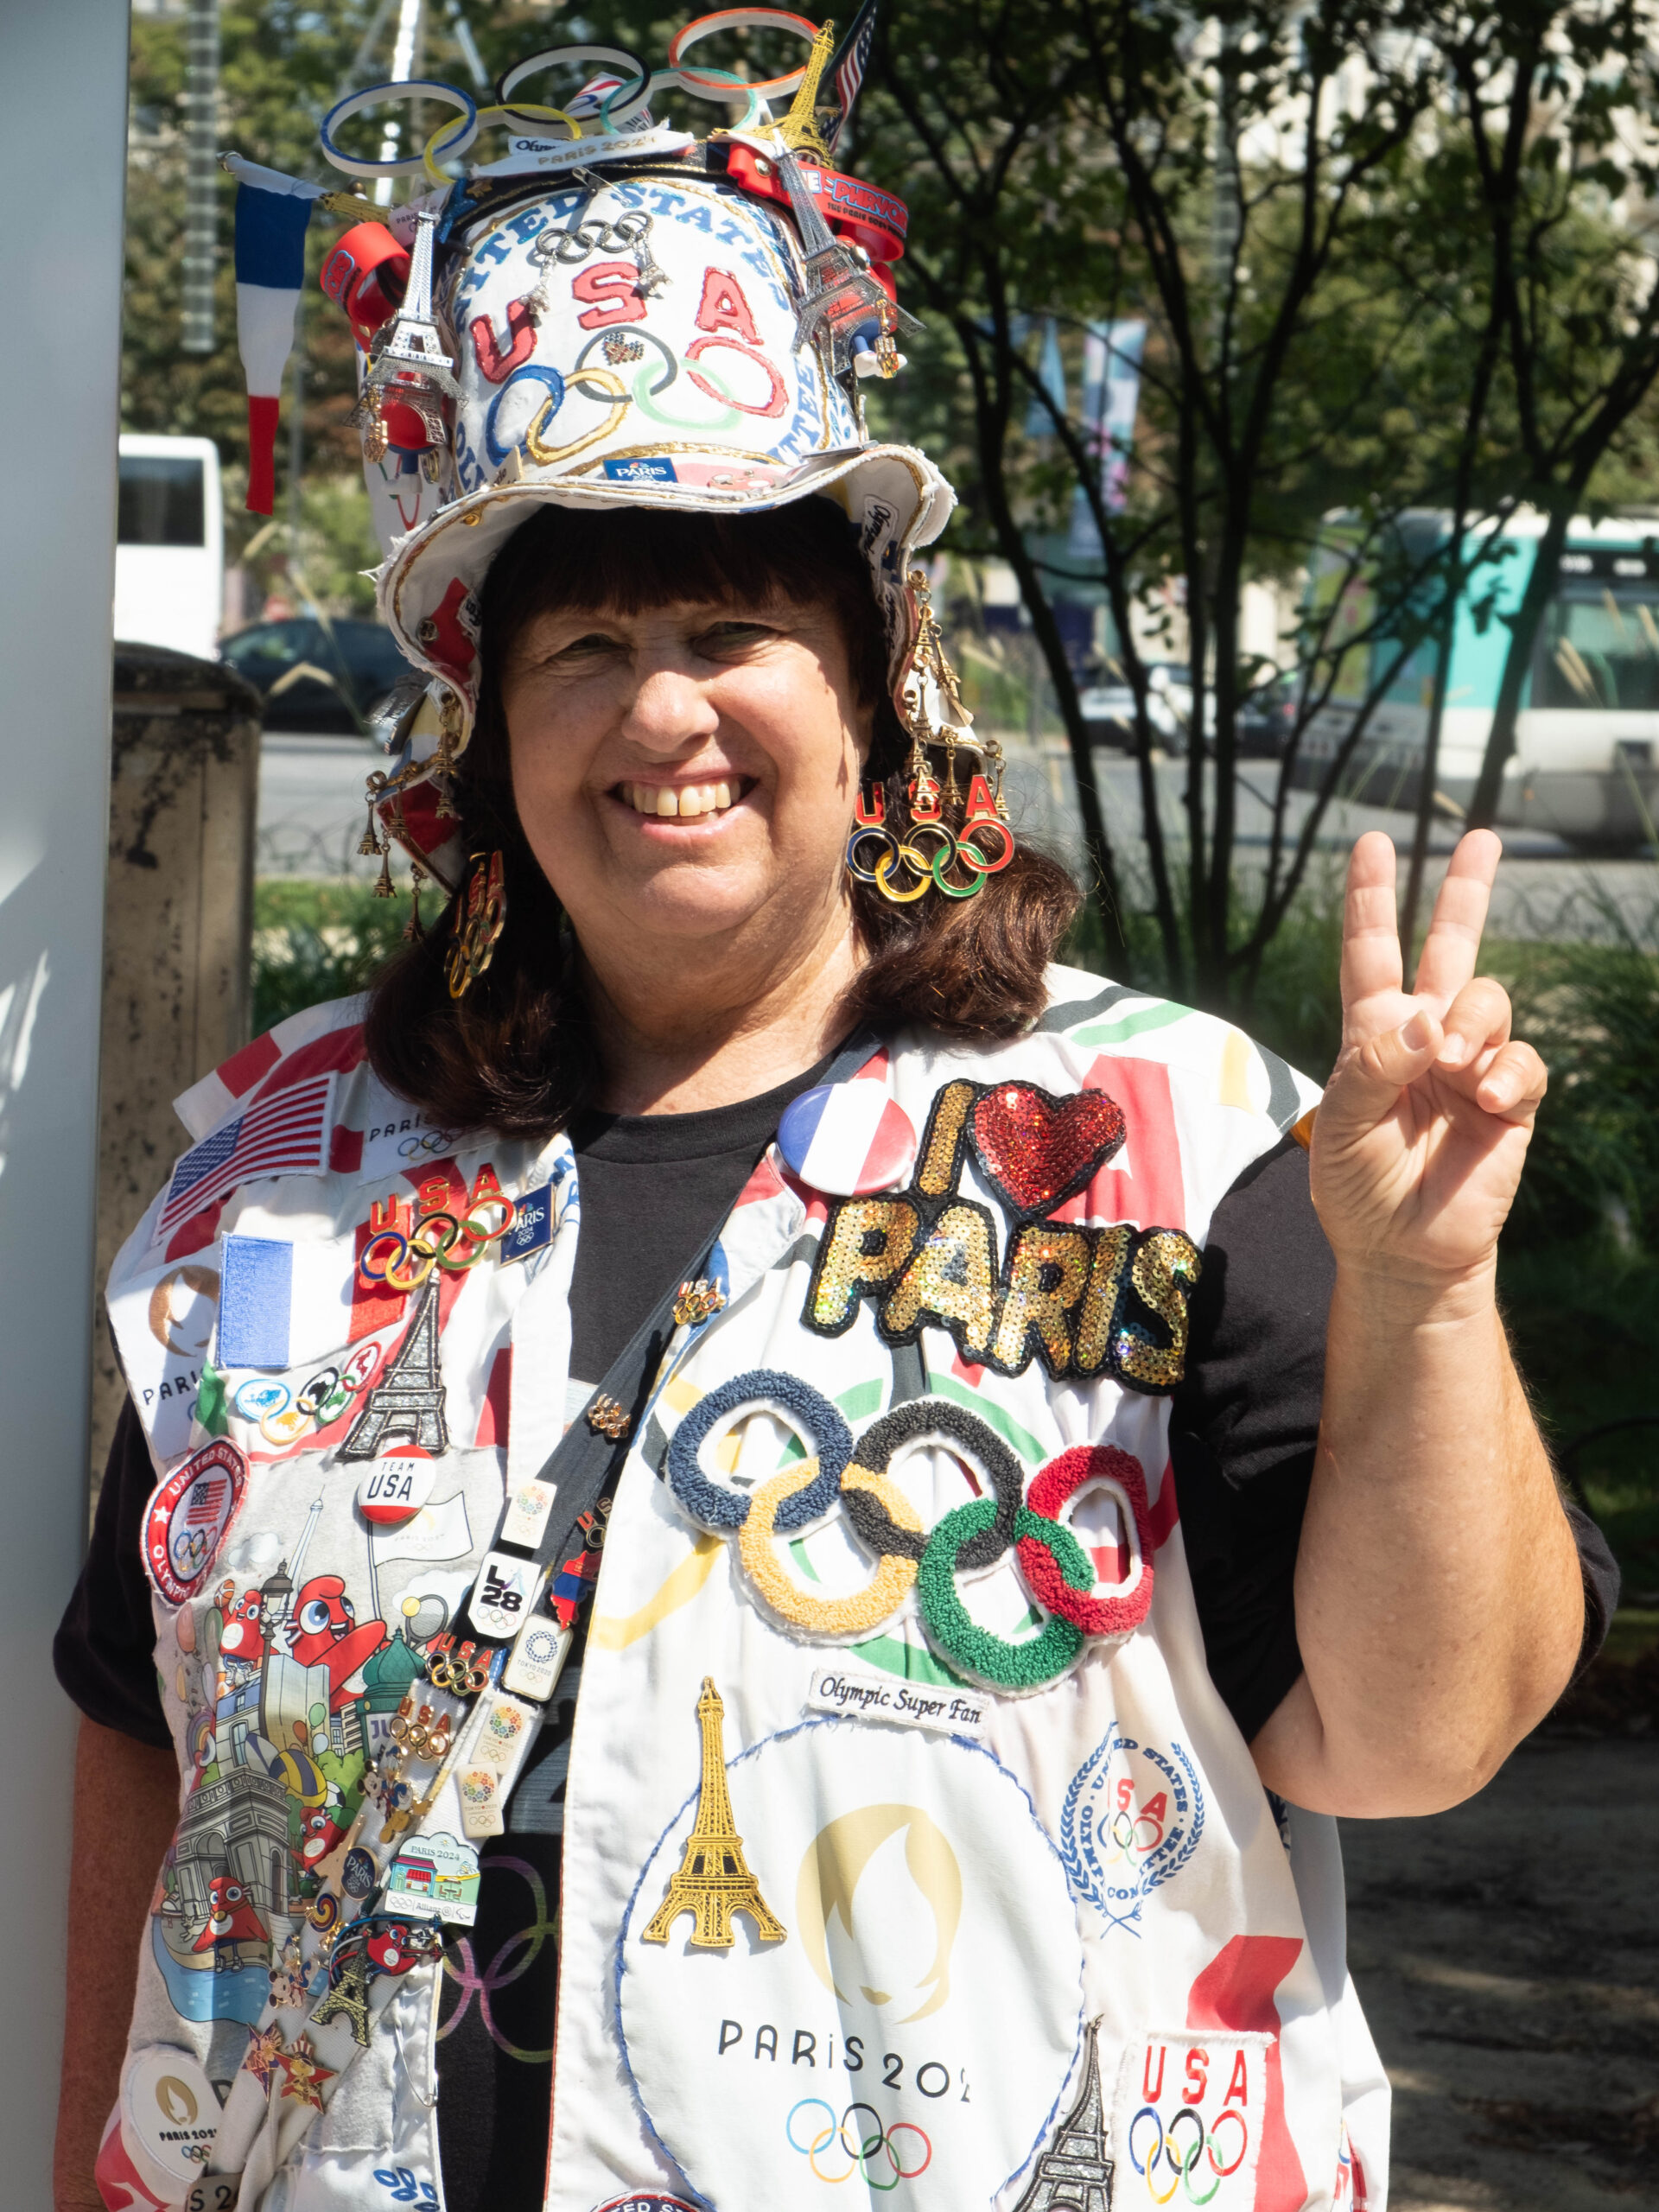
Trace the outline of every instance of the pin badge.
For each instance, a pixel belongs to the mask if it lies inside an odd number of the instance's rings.
[[[238,1415],[250,1421],[261,1421],[265,1416],[279,1414],[288,1408],[291,1395],[286,1384],[279,1381],[264,1377],[254,1377],[242,1382],[235,1392],[232,1402]]]
[[[153,2046],[137,2054],[123,2082],[121,2103],[130,2137],[145,2158],[173,2183],[187,2183],[198,2180],[212,2153],[221,2115],[219,2100],[200,2063],[189,2050],[170,2046]]]
[[[486,1555],[467,1604],[474,1628],[485,1636],[505,1641],[515,1637],[529,1610],[537,1571],[532,1561],[518,1559],[494,1550]]]
[[[365,1520],[374,1527],[399,1528],[416,1517],[427,1504],[437,1476],[437,1463],[430,1459],[398,1458],[373,1461],[358,1481],[357,1503]]]

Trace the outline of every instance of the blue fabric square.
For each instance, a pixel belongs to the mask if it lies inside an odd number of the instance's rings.
[[[292,1293],[293,1246],[283,1241],[227,1235],[222,1241],[217,1363],[222,1368],[286,1369],[289,1364],[289,1315]]]

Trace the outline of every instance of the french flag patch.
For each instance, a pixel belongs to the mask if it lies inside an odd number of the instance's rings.
[[[786,1165],[799,1179],[815,1190],[836,1197],[864,1195],[895,1187],[908,1179],[917,1153],[917,1135],[909,1116],[880,1082],[857,1079],[812,1088],[791,1103],[781,1119],[776,1141]]]

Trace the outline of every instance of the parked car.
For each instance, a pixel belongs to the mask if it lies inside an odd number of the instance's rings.
[[[1239,706],[1236,724],[1236,752],[1240,758],[1280,758],[1285,752],[1296,716],[1296,686],[1293,678],[1276,678],[1252,691]]]
[[[1155,662],[1147,665],[1147,711],[1156,743],[1167,752],[1185,751],[1192,703],[1190,671],[1185,664]],[[1079,703],[1092,743],[1133,750],[1135,744],[1134,694],[1121,673],[1115,671],[1105,683],[1091,685],[1080,693]]]
[[[252,624],[219,641],[219,654],[256,687],[264,702],[263,726],[268,730],[305,734],[358,734],[370,709],[410,668],[387,629],[378,622],[340,619],[324,623],[314,616]]]

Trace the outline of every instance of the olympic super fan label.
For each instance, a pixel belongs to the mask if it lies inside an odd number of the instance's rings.
[[[1266,2034],[1205,2030],[1156,2031],[1127,2047],[1121,2064],[1114,2109],[1112,2212],[1150,2212],[1174,2202],[1205,2203],[1213,2212],[1249,2212],[1255,2203],[1255,2178],[1266,2111],[1266,2075],[1272,2038]]]
[[[239,1505],[246,1481],[246,1462],[239,1448],[227,1439],[218,1439],[197,1452],[156,1489],[146,1510],[143,1553],[145,1567],[156,1590],[166,1603],[175,1607],[187,1602],[201,1587]]]
[[[979,1738],[983,1736],[988,1700],[984,1695],[963,1687],[939,1686],[832,1664],[816,1670],[805,1700],[809,1709]]]

